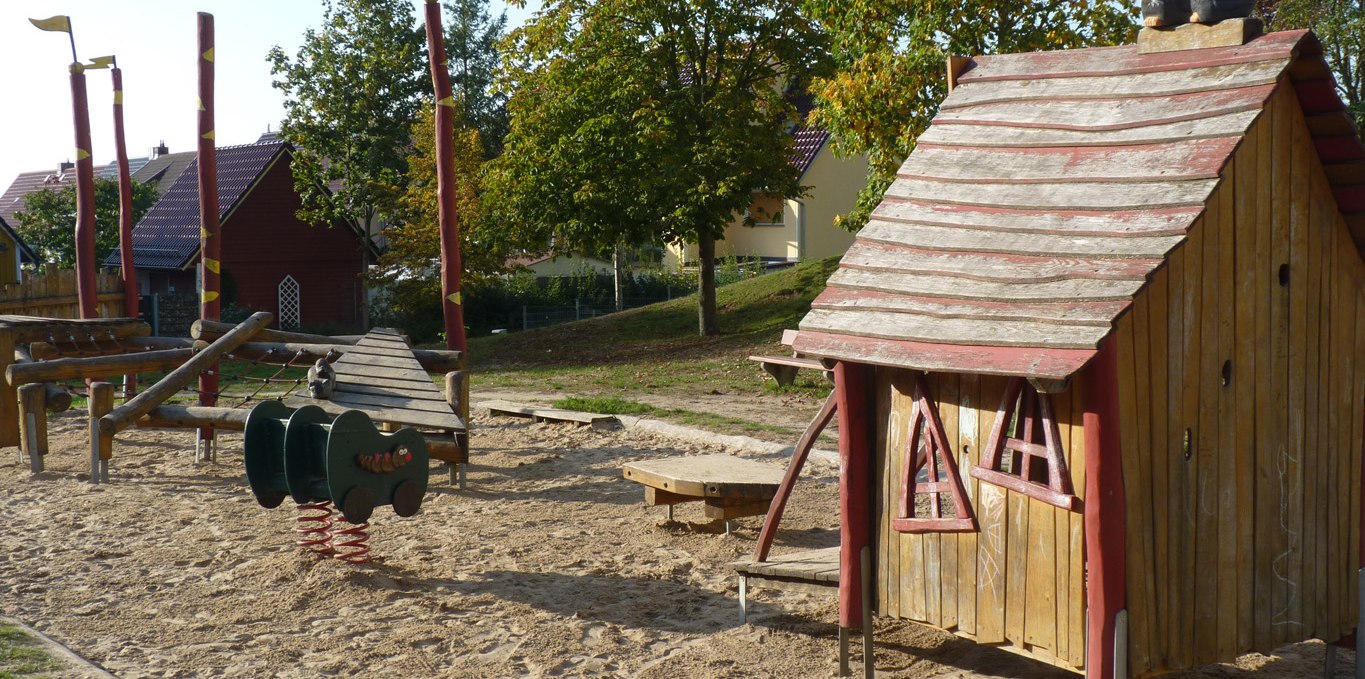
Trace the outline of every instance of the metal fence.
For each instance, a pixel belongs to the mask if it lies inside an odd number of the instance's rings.
[[[520,330],[527,330],[607,315],[617,311],[614,302],[604,304],[576,299],[574,305],[544,306],[522,305],[522,320]],[[630,309],[668,300],[672,298],[671,292],[668,296],[644,298],[624,298],[623,309]]]

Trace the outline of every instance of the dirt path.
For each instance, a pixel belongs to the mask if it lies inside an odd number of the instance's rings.
[[[456,491],[436,473],[421,514],[401,520],[382,507],[375,515],[373,565],[352,566],[293,547],[293,510],[257,507],[244,483],[239,436],[224,436],[220,464],[194,465],[189,431],[135,430],[118,438],[111,485],[86,484],[84,419],[74,414],[53,418],[48,471],[33,479],[9,450],[0,456],[0,493],[6,524],[0,535],[0,613],[25,621],[122,677],[557,677],[561,676],[684,677],[831,677],[835,652],[834,603],[830,597],[758,591],[748,626],[739,624],[734,579],[727,564],[751,550],[759,519],[741,519],[733,537],[701,522],[697,507],[679,507],[676,522],[665,522],[661,509],[641,506],[642,488],[620,478],[621,463],[644,458],[734,451],[634,430],[614,432],[478,417],[469,491]],[[1002,651],[976,646],[916,625],[881,620],[877,626],[877,670],[886,677],[1074,677]],[[778,550],[837,545],[836,469],[816,462],[798,488],[779,537]],[[1250,657],[1241,668],[1219,666],[1186,677],[1308,677],[1320,672],[1322,645],[1292,646],[1281,658]]]

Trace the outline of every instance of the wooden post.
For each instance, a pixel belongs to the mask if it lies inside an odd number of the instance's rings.
[[[839,360],[834,369],[837,396],[836,403],[839,430],[841,543],[839,597],[839,626],[848,629],[858,629],[863,625],[862,582],[861,556],[863,548],[870,544],[871,486],[870,460],[874,438],[872,434],[874,399],[869,398],[872,384],[869,366]]]
[[[1102,344],[1096,357],[1085,369],[1083,382],[1086,482],[1084,509],[1086,568],[1088,583],[1086,590],[1088,616],[1087,625],[1086,676],[1092,679],[1114,679],[1116,615],[1125,608],[1126,567],[1124,490],[1120,451],[1117,357],[1116,341],[1111,337]]]
[[[17,391],[14,386],[4,381],[0,381],[0,447],[16,446],[20,444],[19,419],[17,397]],[[10,325],[0,325],[0,369],[7,369],[15,362],[15,333]]]
[[[111,72],[113,87],[113,108],[115,147],[118,173],[120,208],[119,220],[120,272],[124,293],[124,316],[136,319],[139,315],[139,296],[140,288],[135,268],[132,238],[133,220],[132,189],[131,178],[125,140],[123,108],[123,91],[121,69],[114,65]],[[130,397],[136,393],[136,373],[129,373],[124,376],[125,397]]]
[[[470,403],[468,371],[457,370],[446,373],[444,394],[446,400],[465,427],[465,432],[454,432],[458,461],[450,466],[451,481],[458,484],[460,489],[466,488],[466,469],[469,457],[469,437],[472,426],[469,420]],[[463,353],[461,361],[463,364]]]
[[[43,461],[48,449],[46,403],[46,384],[29,384],[19,388],[19,411],[21,438],[21,448],[30,459],[31,469],[35,474],[43,470]]]
[[[267,312],[257,312],[236,328],[135,397],[100,419],[100,430],[111,436],[150,412],[186,385],[193,381],[203,370],[217,362],[221,356],[247,341],[261,328],[271,322],[273,316]]]
[[[199,193],[201,247],[200,266],[202,283],[201,304],[201,319],[217,321],[220,317],[221,232],[217,175],[214,108],[214,19],[212,13],[198,12],[198,84],[199,94],[197,174]],[[199,406],[214,406],[219,384],[216,361],[205,365],[199,380]],[[198,444],[211,449],[214,434],[213,427],[199,428]]]
[[[79,62],[71,64],[71,84],[76,153],[77,208],[75,234],[78,305],[81,318],[97,318],[96,253],[96,222],[92,148],[88,110],[86,85],[83,66]]]
[[[109,413],[113,407],[115,388],[113,384],[106,382],[92,382],[89,387],[89,414],[91,457],[91,483],[108,482],[108,462],[112,457],[113,432],[106,432],[100,425],[102,417]]]
[[[947,89],[950,94],[957,86],[958,78],[971,60],[969,57],[953,56],[949,55],[947,59]]]
[[[441,274],[444,320],[447,348],[462,351],[466,349],[462,304],[461,285],[462,268],[455,179],[454,130],[455,102],[450,81],[440,9],[440,4],[435,0],[425,0],[425,23],[430,65],[436,102],[434,114],[435,123],[438,195],[438,215],[441,249]]]

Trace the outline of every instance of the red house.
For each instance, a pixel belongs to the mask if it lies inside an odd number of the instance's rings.
[[[222,274],[224,304],[273,313],[282,329],[321,324],[358,325],[361,321],[365,238],[343,222],[324,227],[309,225],[295,215],[301,204],[291,171],[292,149],[286,142],[271,140],[262,143],[218,148],[218,188],[223,233]],[[180,175],[133,230],[133,251],[143,294],[196,293],[200,250],[197,160]],[[104,264],[117,267],[120,253],[116,248]]]

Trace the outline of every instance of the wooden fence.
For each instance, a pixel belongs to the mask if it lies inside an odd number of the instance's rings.
[[[74,269],[67,270],[59,269],[54,265],[49,265],[40,273],[26,276],[23,282],[7,284],[0,292],[0,314],[25,315],[53,318],[79,318],[77,277]],[[122,282],[115,270],[101,269],[97,274],[96,284],[97,294],[97,309],[100,317],[107,318],[122,317],[124,308]]]

